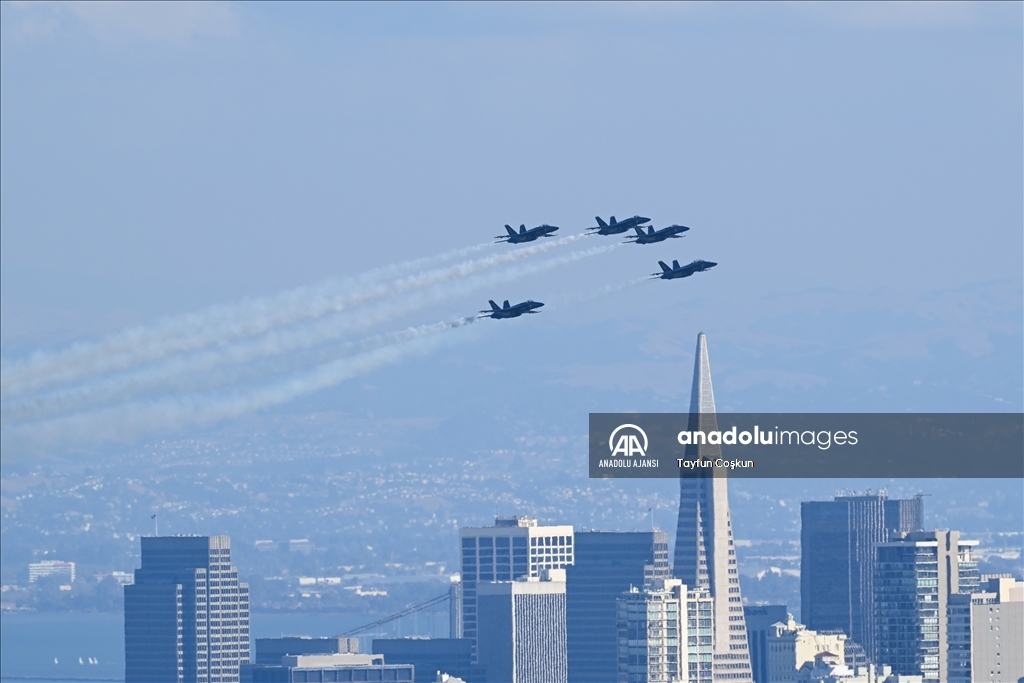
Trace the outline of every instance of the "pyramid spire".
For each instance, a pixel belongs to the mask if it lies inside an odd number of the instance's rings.
[[[706,334],[702,332],[698,334],[691,394],[690,414],[714,414],[716,410],[712,385],[706,338]]]
[[[705,333],[698,334],[692,383],[688,430],[708,432],[718,430],[714,395]],[[687,457],[698,457],[702,459],[716,459],[722,456],[720,445],[703,444],[689,447],[686,452]],[[716,473],[716,476],[724,476],[724,473]]]
[[[714,644],[713,671],[715,680],[726,679],[740,683],[751,683],[752,677],[729,505],[725,470],[705,470],[682,475],[674,561],[675,576],[689,586],[708,589],[714,599]],[[688,426],[688,431],[718,431],[706,336],[701,332],[697,339]],[[704,444],[687,446],[686,457],[713,460],[722,457],[720,444]]]

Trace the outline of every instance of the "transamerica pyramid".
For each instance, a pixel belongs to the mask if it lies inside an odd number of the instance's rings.
[[[753,682],[729,507],[726,475],[723,471],[714,475],[693,473],[682,476],[674,560],[675,576],[688,586],[707,589],[714,599],[713,660],[713,681]],[[697,342],[688,426],[688,431],[718,431],[705,333],[699,333]],[[720,445],[705,444],[686,446],[686,458],[716,459],[722,456]]]

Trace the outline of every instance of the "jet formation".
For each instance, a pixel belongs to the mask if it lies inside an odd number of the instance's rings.
[[[595,217],[597,226],[587,228],[586,233],[606,236],[628,233],[632,230],[635,234],[628,234],[624,241],[637,244],[652,244],[680,237],[691,228],[675,224],[657,230],[649,224],[652,219],[636,215],[618,222],[613,214],[606,223],[599,215]],[[500,308],[494,301],[489,300],[490,308],[480,311],[479,318],[507,319],[535,313],[545,303],[529,300],[513,305],[506,299]],[[671,268],[663,261],[658,261],[662,272],[652,274],[651,279],[669,280],[686,278],[717,266],[716,262],[698,259],[684,266],[680,265],[678,260],[673,260]],[[497,236],[495,241],[516,244],[535,241],[541,237],[549,237],[560,228],[546,224],[527,230],[525,224],[521,224],[518,233],[507,223],[505,227],[507,234]]]

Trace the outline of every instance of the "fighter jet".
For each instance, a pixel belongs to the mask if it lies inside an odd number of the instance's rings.
[[[598,224],[598,227],[593,227],[586,229],[601,235],[609,235],[620,234],[626,232],[630,229],[649,222],[652,219],[636,215],[617,223],[615,216],[611,216],[608,223],[607,223],[598,216],[595,218]]]
[[[703,260],[696,260],[685,266],[680,266],[678,260],[673,260],[671,268],[662,261],[658,262],[663,272],[652,274],[652,279],[663,279],[667,280],[688,277],[697,272],[708,270],[717,265],[717,263]]]
[[[518,234],[511,226],[505,224],[507,235],[500,235],[495,237],[496,241],[502,241],[510,243],[521,243],[533,241],[541,237],[547,237],[552,235],[559,227],[545,224],[528,230],[521,224]]]
[[[672,225],[657,231],[652,227],[648,227],[648,231],[644,233],[641,227],[635,227],[636,235],[627,237],[628,240],[638,244],[649,244],[663,241],[669,238],[681,237],[683,232],[689,231],[689,227],[678,225]]]
[[[525,314],[532,314],[537,313],[536,309],[545,305],[543,303],[530,300],[511,306],[507,299],[500,308],[493,300],[489,300],[490,309],[480,311],[479,318],[489,317],[495,319],[515,318]]]

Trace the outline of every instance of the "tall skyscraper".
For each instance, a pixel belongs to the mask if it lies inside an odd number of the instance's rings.
[[[617,653],[618,663],[618,683],[709,683],[713,681],[712,666],[713,600],[707,590],[690,590],[677,579],[652,580],[646,589],[634,587],[617,599],[618,631]]]
[[[952,594],[977,590],[977,565],[972,556],[972,549],[978,542],[960,539],[958,531],[937,531],[895,534],[889,542],[877,545],[873,587],[874,597],[873,660],[878,664],[890,665],[897,675],[921,675],[925,681],[950,681],[949,666],[948,610]],[[961,585],[961,563],[965,581]]]
[[[728,499],[727,480],[725,473],[711,475],[686,473],[681,478],[681,489],[674,559],[674,575],[689,587],[707,590],[714,599],[714,680],[753,682]],[[718,431],[716,412],[705,334],[699,333],[697,341],[688,426],[689,431]],[[721,446],[712,444],[687,446],[686,458],[714,459],[721,457]]]
[[[486,679],[495,683],[567,683],[565,576],[564,569],[543,570],[541,578],[525,577],[516,581],[479,583],[477,599],[479,615],[479,633],[477,643],[478,663],[486,668]]]
[[[238,570],[230,565],[230,538],[226,536],[142,537],[142,567],[136,570],[134,584],[125,586],[125,683],[155,683],[195,681],[199,683],[234,683],[239,681],[239,666],[249,661],[249,607],[248,584],[238,582]]]
[[[904,500],[889,500],[885,491],[874,493],[837,495],[833,501],[814,501],[801,503],[801,617],[808,628],[816,631],[841,630],[870,654],[874,651],[871,641],[872,629],[874,552],[877,544],[887,541],[890,533],[902,533],[920,530],[923,525],[923,500],[921,496]]]
[[[538,526],[535,519],[524,517],[497,518],[493,527],[468,527],[460,530],[461,555],[461,603],[462,607],[461,636],[475,644],[478,636],[477,611],[477,593],[479,584],[494,581],[511,581],[526,577],[538,578],[544,569],[561,569],[573,563],[574,554],[573,528],[569,525],[555,526]],[[460,636],[455,623],[453,637]]]
[[[638,532],[580,532],[575,535],[576,551],[574,564],[567,568],[567,634],[569,683],[614,683],[617,679],[617,619],[616,600],[632,587],[642,588],[653,580],[671,578],[671,568],[668,561],[668,533],[663,531]]]

